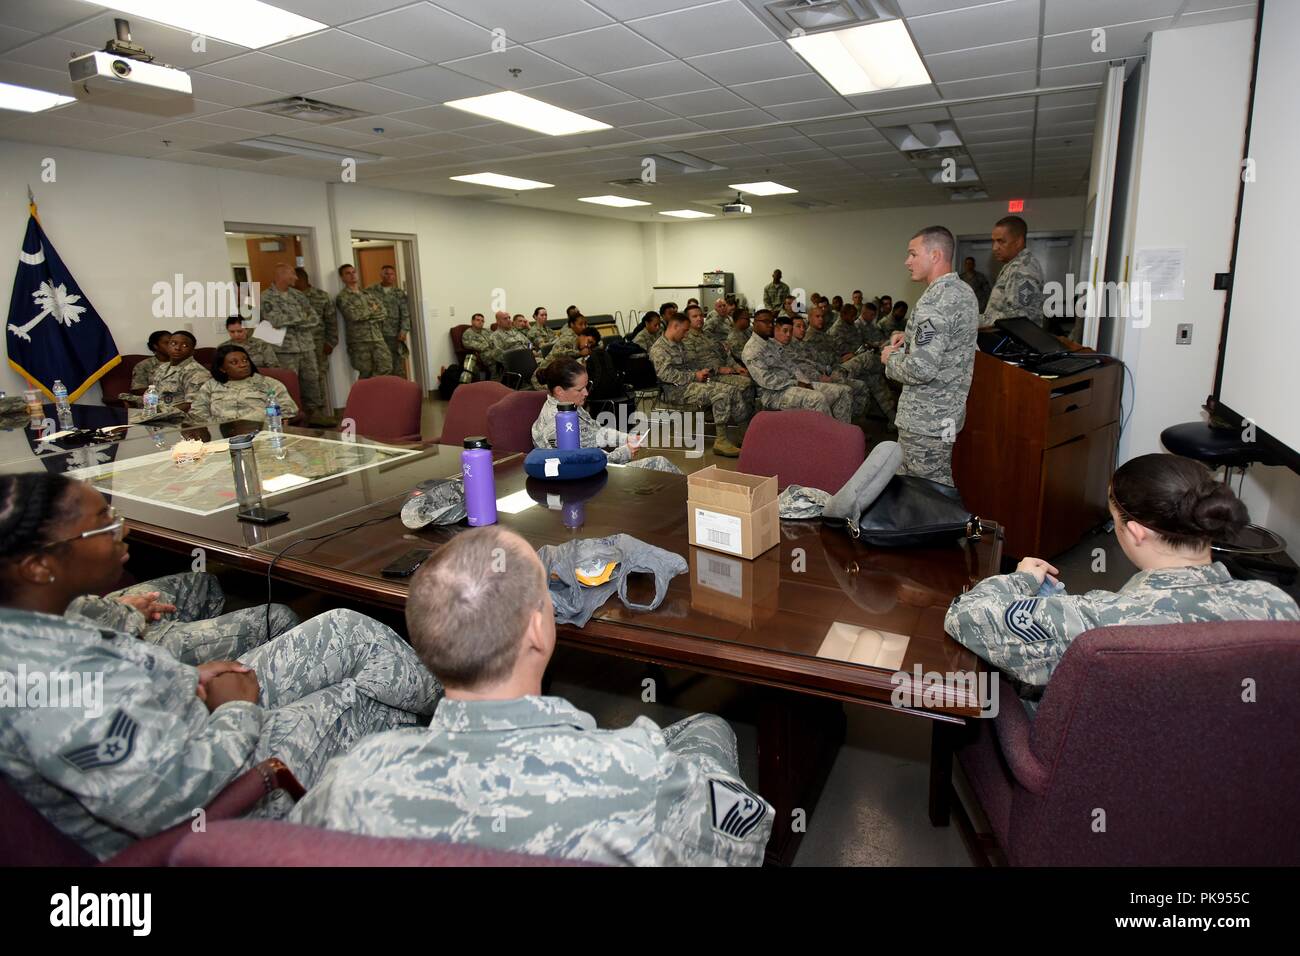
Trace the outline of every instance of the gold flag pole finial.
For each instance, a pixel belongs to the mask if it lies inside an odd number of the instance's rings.
[[[29,202],[29,213],[39,221],[39,218],[37,214],[37,205],[29,183],[27,186],[27,194]]]

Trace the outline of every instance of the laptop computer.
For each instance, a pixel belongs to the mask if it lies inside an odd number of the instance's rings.
[[[1055,336],[1025,317],[1014,317],[995,321],[995,327],[1005,334],[1007,341],[990,354],[1006,354],[1010,352],[1021,352],[1025,367],[1039,375],[1061,376],[1074,374],[1101,365],[1101,358],[1076,355],[1065,349]]]

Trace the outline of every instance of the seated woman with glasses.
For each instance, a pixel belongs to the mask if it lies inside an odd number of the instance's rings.
[[[573,404],[578,414],[579,447],[600,448],[605,451],[609,463],[682,474],[680,470],[664,456],[655,456],[638,461],[632,460],[641,448],[642,435],[623,433],[614,428],[599,425],[584,408],[589,390],[589,378],[585,366],[575,358],[561,357],[538,369],[537,378],[547,391],[547,398],[530,432],[535,448],[556,448],[556,416],[562,403]]]
[[[367,734],[410,724],[433,711],[442,689],[392,630],[351,610],[329,611],[232,660],[210,660],[195,667],[172,656],[149,630],[174,610],[158,601],[161,581],[105,599],[89,597],[116,584],[127,555],[122,520],[91,485],[43,472],[0,476],[0,653],[6,669],[25,671],[23,698],[0,708],[0,773],[49,821],[99,859],[112,855],[135,840],[187,820],[240,774],[273,755],[283,760],[304,786],[312,786],[327,761]],[[283,816],[289,809],[283,795],[259,804],[256,815]],[[297,621],[287,609],[275,609],[273,628]],[[264,607],[250,613],[249,628],[267,615]]]
[[[1212,560],[1211,541],[1229,536],[1248,522],[1246,506],[1200,462],[1168,454],[1151,454],[1131,459],[1113,474],[1108,504],[1120,549],[1139,570],[1118,592],[1096,590],[1068,595],[1055,577],[1059,570],[1041,558],[1024,557],[1014,573],[989,577],[952,601],[944,625],[949,635],[1019,682],[1031,713],[1070,643],[1081,634],[1096,627],[1236,620],[1300,620],[1300,609],[1293,598],[1269,582],[1234,580],[1222,563]]]
[[[237,420],[262,421],[265,417],[268,400],[273,398],[280,407],[283,420],[287,421],[297,416],[299,410],[283,383],[276,379],[260,374],[249,353],[240,345],[222,345],[216,350],[211,369],[212,380],[204,382],[193,399],[189,414],[193,420],[207,422],[221,422]]]

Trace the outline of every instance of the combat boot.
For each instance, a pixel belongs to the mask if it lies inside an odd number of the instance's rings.
[[[728,440],[720,435],[713,444],[712,449],[714,453],[722,457],[735,458],[739,457],[740,450]]]

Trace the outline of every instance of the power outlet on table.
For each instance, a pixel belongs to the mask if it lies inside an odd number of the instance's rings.
[[[1193,327],[1191,323],[1179,323],[1176,328],[1176,344],[1181,345],[1187,345],[1191,344],[1192,338],[1192,329]]]

